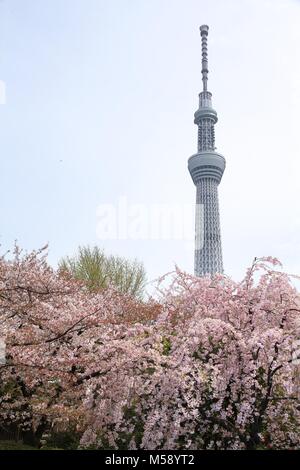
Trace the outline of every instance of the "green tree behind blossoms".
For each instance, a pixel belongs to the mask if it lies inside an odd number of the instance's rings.
[[[67,273],[76,279],[84,281],[90,290],[95,291],[105,288],[112,285],[124,294],[129,294],[137,298],[142,298],[144,292],[146,281],[146,273],[143,264],[136,260],[131,261],[119,256],[108,256],[98,247],[80,246],[76,255],[72,257],[63,257],[59,263],[59,270],[63,273]]]

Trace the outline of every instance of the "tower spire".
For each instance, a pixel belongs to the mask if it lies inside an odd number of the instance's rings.
[[[202,70],[203,90],[204,92],[207,91],[208,71],[208,58],[207,39],[208,35],[209,27],[208,25],[201,25],[200,28],[201,39],[202,45]]]

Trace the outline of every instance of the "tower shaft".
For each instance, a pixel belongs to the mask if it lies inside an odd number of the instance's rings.
[[[212,178],[203,178],[196,186],[196,209],[195,232],[196,232],[195,241],[194,270],[197,276],[202,276],[208,274],[223,273],[223,265],[221,243],[220,222],[219,213],[218,190],[218,184],[216,180]]]

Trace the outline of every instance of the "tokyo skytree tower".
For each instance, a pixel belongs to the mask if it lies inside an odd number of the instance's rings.
[[[194,273],[198,276],[223,272],[223,268],[219,212],[218,193],[218,186],[221,180],[225,167],[225,158],[220,154],[215,151],[215,135],[214,126],[218,120],[216,111],[212,107],[212,94],[207,90],[208,72],[207,39],[209,27],[203,24],[200,29],[202,44],[202,72],[203,90],[199,95],[199,108],[194,115],[194,122],[198,127],[198,152],[190,157],[188,161],[188,168],[196,188],[195,244]]]

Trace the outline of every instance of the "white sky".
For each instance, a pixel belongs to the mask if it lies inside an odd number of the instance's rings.
[[[172,269],[175,262],[183,269],[193,272],[193,243],[185,240],[98,240],[96,209],[101,203],[118,205],[120,198],[126,198],[129,205],[143,204],[148,208],[155,204],[194,204],[195,189],[187,169],[187,158],[197,151],[197,131],[193,118],[201,88],[201,55],[199,25],[205,23],[210,26],[208,42],[209,60],[209,89],[213,94],[213,104],[218,113],[219,121],[216,126],[216,147],[226,157],[227,167],[219,189],[224,263],[226,273],[238,280],[254,257],[271,255],[280,258],[288,272],[300,273],[300,236],[299,194],[300,146],[298,116],[300,105],[300,2],[294,0],[45,0],[3,0],[0,4],[0,78],[6,85],[6,104],[0,106],[0,149],[1,153],[0,236],[3,251],[11,247],[16,238],[25,249],[37,248],[49,241],[51,262],[54,266],[60,257],[74,252],[79,244],[97,244],[107,251],[143,261],[150,280]],[[193,218],[187,224],[193,237]]]

